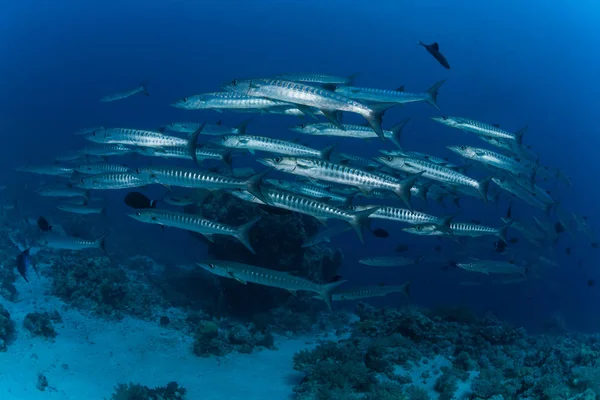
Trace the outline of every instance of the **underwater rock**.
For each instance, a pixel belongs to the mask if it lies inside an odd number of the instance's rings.
[[[14,323],[11,319],[10,313],[0,304],[0,351],[7,351],[7,345],[14,340],[15,334],[15,327]]]
[[[50,339],[55,338],[57,335],[52,322],[60,323],[62,322],[62,318],[58,312],[54,311],[55,312],[42,312],[44,313],[36,312],[27,314],[22,325],[34,336],[41,336]]]
[[[247,354],[251,353],[257,348],[263,348],[274,349],[274,336],[267,330],[262,330],[258,329],[252,324],[247,325],[241,324],[230,324],[225,322],[220,325],[212,321],[200,321],[197,325],[193,347],[194,354],[201,357],[208,357],[211,355],[222,356],[234,351]]]
[[[165,386],[151,389],[146,386],[131,383],[127,384],[119,384],[115,387],[115,391],[111,396],[110,400],[185,400],[186,396],[187,390],[175,382],[170,382]]]
[[[49,384],[47,379],[46,376],[41,373],[38,373],[37,379],[36,388],[41,391],[45,391],[47,387],[48,389]]]
[[[319,222],[314,218],[297,213],[279,214],[271,214],[263,212],[257,205],[248,203],[224,193],[211,196],[204,204],[201,211],[202,217],[234,226],[241,225],[257,217],[261,217],[260,221],[251,229],[251,244],[257,254],[252,254],[237,240],[228,236],[216,235],[213,243],[208,243],[210,256],[218,259],[249,264],[281,271],[286,271],[319,282],[325,282],[336,276],[341,263],[341,252],[321,246],[317,249],[301,247],[305,239],[315,234],[319,228]],[[258,285],[242,285],[237,281],[229,279],[220,279],[223,296],[219,307],[224,308],[230,314],[244,318],[268,310],[284,303],[290,294],[282,290]]]
[[[18,297],[18,293],[16,288],[14,284],[16,280],[17,276],[13,268],[7,268],[5,263],[4,267],[0,268],[0,296],[5,299],[12,302],[16,301]]]

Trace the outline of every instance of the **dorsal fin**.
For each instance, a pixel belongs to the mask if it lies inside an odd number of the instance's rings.
[[[496,123],[491,125],[495,127],[497,128],[500,128],[500,124]]]
[[[217,125],[221,126],[223,123],[223,121],[221,120],[219,120],[214,124]]]
[[[431,44],[431,47],[437,51],[439,51],[439,44],[437,42],[433,42],[435,43]]]
[[[401,86],[396,89],[395,90],[395,91],[400,92],[404,92],[405,90],[405,86],[403,85]]]

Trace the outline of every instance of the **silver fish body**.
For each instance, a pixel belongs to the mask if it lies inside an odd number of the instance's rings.
[[[145,84],[141,84],[141,85],[135,88],[126,91],[118,92],[105,96],[100,99],[101,102],[111,102],[128,98],[133,96],[139,93],[143,94],[146,96],[150,95]]]
[[[79,182],[75,183],[75,186],[85,189],[108,190],[116,190],[120,189],[140,187],[148,185],[150,182],[141,178],[137,175],[132,173],[106,173],[104,174],[92,175],[80,179]]]
[[[22,172],[27,172],[41,175],[58,176],[67,176],[73,173],[73,167],[57,164],[52,164],[48,165],[31,165],[24,167],[20,167],[16,170]]]
[[[129,167],[123,165],[102,163],[94,163],[90,164],[79,164],[75,166],[74,171],[84,174],[94,175],[106,173],[125,173],[130,171]]]
[[[279,107],[288,108],[295,106],[290,103],[266,98],[251,96],[234,92],[212,92],[182,98],[171,104],[172,107],[190,110],[210,109],[219,110],[249,111],[260,110],[267,110]]]
[[[497,139],[507,140],[511,140],[520,144],[522,140],[522,137],[526,130],[526,127],[521,129],[515,135],[502,129],[495,125],[485,123],[470,119],[459,117],[444,116],[442,117],[432,117],[433,120],[447,126],[473,133],[480,136],[484,136]]]
[[[252,135],[224,135],[213,142],[225,148],[234,149],[238,149],[249,150],[250,152],[259,151],[279,154],[300,157],[305,157],[328,158],[331,149],[329,148],[323,150],[319,150],[295,143],[279,139]]]
[[[104,207],[93,207],[86,205],[65,204],[57,205],[57,209],[66,212],[83,215],[98,214],[104,214]]]
[[[105,129],[94,132],[84,137],[93,142],[103,144],[119,144],[132,146],[153,147],[174,147],[178,146],[185,147],[189,145],[189,139],[166,135],[160,132],[142,130],[125,128],[105,128]]]
[[[415,265],[419,263],[420,259],[415,259],[399,256],[394,257],[379,257],[363,258],[357,261],[360,263],[368,266],[383,267],[395,267],[411,265]]]
[[[122,144],[107,144],[91,147],[87,147],[80,150],[79,151],[81,154],[105,157],[106,156],[117,156],[131,154],[135,152],[135,147],[131,146],[127,146]]]
[[[96,240],[88,240],[77,237],[65,236],[50,232],[43,235],[38,241],[41,246],[52,249],[78,251],[86,249],[100,249],[105,251],[105,241],[106,235]]]
[[[410,297],[410,289],[411,281],[399,286],[385,285],[371,286],[354,289],[338,290],[334,292],[332,297],[333,301],[346,301],[357,300],[376,297],[382,297],[394,293],[403,293],[406,297]]]
[[[273,76],[272,79],[283,80],[305,83],[309,84],[332,85],[351,85],[354,79],[354,75],[348,76],[338,76],[316,73],[284,73]]]
[[[336,88],[336,92],[350,98],[365,101],[385,103],[394,103],[403,104],[417,102],[425,102],[431,105],[438,110],[440,109],[437,103],[437,99],[438,91],[445,81],[445,79],[436,83],[423,93],[413,93],[397,90],[393,90],[359,87],[347,86],[343,86]]]
[[[84,199],[88,199],[89,195],[88,191],[79,188],[62,185],[54,185],[50,186],[46,186],[38,189],[35,192],[44,197],[60,197],[67,198],[80,197]]]

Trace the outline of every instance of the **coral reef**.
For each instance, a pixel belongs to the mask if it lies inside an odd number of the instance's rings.
[[[50,339],[55,338],[57,335],[52,322],[61,323],[62,319],[60,315],[57,311],[52,312],[36,312],[27,314],[24,319],[23,326],[34,336],[41,336]]]
[[[0,270],[0,296],[5,299],[9,301],[13,302],[17,300],[18,294],[17,290],[14,284],[17,278],[17,275],[12,267],[12,263],[6,264],[1,264],[4,266]],[[7,267],[7,265],[11,265],[11,268]]]
[[[9,343],[14,340],[15,334],[15,327],[14,323],[11,319],[10,313],[0,304],[0,351],[6,351]]]
[[[263,348],[274,349],[274,336],[267,330],[258,328],[253,324],[233,324],[226,321],[219,324],[217,322],[204,320],[197,324],[193,349],[194,354],[201,357],[207,357],[212,355],[219,356],[223,356],[231,352],[236,351],[242,353],[251,353],[257,348]]]
[[[89,310],[103,316],[119,318],[126,314],[144,318],[151,317],[153,307],[164,302],[157,295],[139,280],[131,279],[123,268],[112,266],[108,257],[92,257],[73,255],[64,256],[57,262],[53,263],[51,270],[48,274],[52,282],[52,293],[74,307]]]
[[[115,392],[111,396],[110,400],[185,400],[187,392],[185,388],[179,386],[179,384],[175,382],[170,382],[165,386],[152,389],[142,385],[130,383],[128,384],[120,384],[115,388]]]
[[[294,367],[305,374],[305,379],[294,389],[302,400],[340,398],[344,399],[391,398],[427,399],[428,395],[424,388],[436,391],[439,399],[467,398],[472,399],[569,399],[591,398],[600,391],[600,335],[529,335],[522,329],[509,326],[490,315],[478,317],[463,309],[450,309],[430,311],[411,308],[399,310],[390,309],[378,310],[360,303],[357,310],[360,320],[353,324],[350,339],[323,343],[311,351],[305,350],[294,356]],[[428,362],[434,360],[446,360],[444,365]],[[381,392],[384,383],[391,395]],[[422,371],[416,379],[413,371]]]

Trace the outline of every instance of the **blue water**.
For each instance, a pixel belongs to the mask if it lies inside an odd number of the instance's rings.
[[[560,2],[398,1],[85,1],[42,2],[25,0],[4,5],[0,20],[2,32],[0,75],[0,109],[3,133],[2,182],[7,183],[11,195],[34,214],[62,217],[32,193],[41,178],[13,172],[18,165],[52,162],[55,156],[89,144],[71,134],[81,128],[100,125],[153,129],[172,121],[214,122],[222,118],[230,126],[245,120],[246,114],[184,111],[168,107],[171,102],[183,96],[218,90],[221,84],[235,78],[246,78],[292,71],[321,72],[342,75],[359,73],[356,85],[391,89],[405,84],[407,91],[423,91],[438,80],[448,78],[438,97],[442,114],[463,116],[501,125],[510,132],[529,125],[525,139],[547,165],[560,168],[573,179],[574,188],[552,193],[566,209],[589,216],[593,228],[600,217],[596,204],[598,194],[594,177],[597,170],[597,80],[595,68],[598,63],[596,22],[599,10],[593,2]],[[597,287],[587,287],[587,280],[597,278],[596,253],[583,238],[575,244],[564,234],[556,248],[561,268],[547,270],[541,278],[518,286],[461,287],[458,272],[434,267],[423,270],[370,271],[357,264],[358,257],[391,254],[398,243],[408,243],[412,254],[430,254],[438,240],[408,236],[392,223],[377,222],[391,232],[390,238],[380,239],[368,235],[363,247],[351,233],[333,241],[345,254],[342,274],[362,284],[413,280],[412,303],[425,306],[467,304],[481,311],[489,310],[510,321],[535,327],[559,310],[573,329],[596,330],[600,328],[594,304],[600,300]],[[143,229],[125,216],[124,192],[102,194],[108,205],[107,221],[101,222],[116,232],[108,246],[119,247],[118,238],[130,236],[146,244],[149,255],[165,262],[190,262],[206,254],[202,246],[182,232]],[[413,104],[388,111],[383,122],[386,127],[410,116],[403,140],[404,147],[458,160],[444,146],[454,144],[482,144],[468,134],[439,125],[428,118],[441,114],[426,104]],[[291,139],[298,137],[286,129],[300,121],[289,116],[254,116],[248,132]],[[464,199],[460,219],[480,219],[484,224],[497,225],[508,204],[483,206],[478,200]],[[99,103],[100,97],[138,84],[146,80],[151,94],[113,103]],[[336,140],[337,150],[374,157],[380,143]],[[417,44],[419,40],[428,43],[437,41],[453,68],[449,71],[442,68]],[[302,137],[302,142],[318,148],[332,143],[332,138]],[[513,211],[516,218],[529,217],[533,209],[520,204]],[[147,193],[158,198],[166,190],[152,187]],[[434,205],[427,212],[442,214],[450,212]],[[400,297],[393,297],[393,306],[407,303]],[[363,123],[358,117],[348,116],[346,121]],[[571,257],[564,255],[567,245],[574,249]],[[441,243],[451,253],[452,240]],[[140,159],[129,158],[127,164],[140,164]],[[583,268],[576,267],[577,260],[583,260]],[[489,255],[494,250],[489,239]]]

